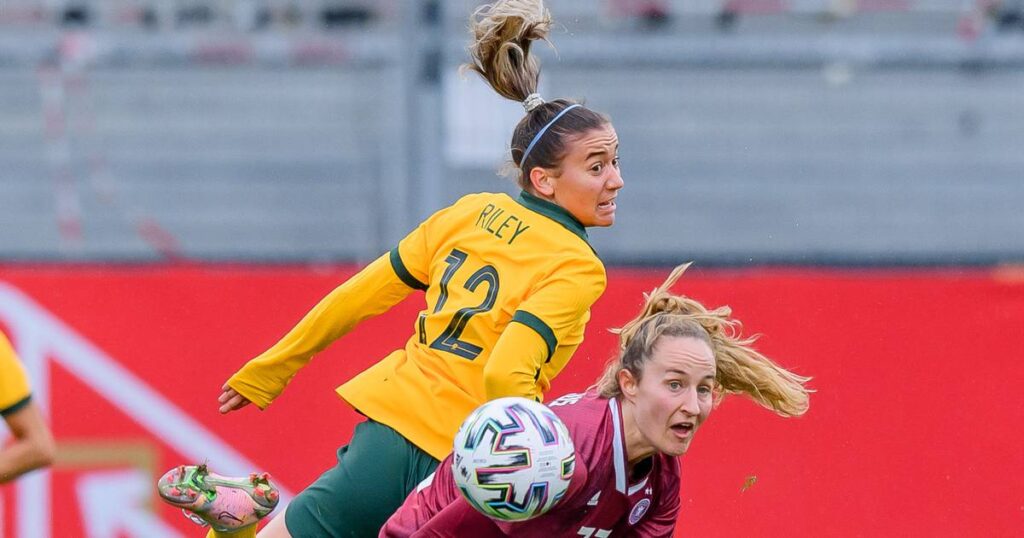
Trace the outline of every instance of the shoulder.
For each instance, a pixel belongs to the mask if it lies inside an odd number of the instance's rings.
[[[21,374],[22,367],[14,351],[13,347],[4,335],[0,332],[0,378],[10,376],[16,373]]]
[[[596,390],[591,389],[584,392],[570,393],[565,394],[553,400],[547,404],[553,411],[561,417],[564,414],[574,414],[578,413],[603,415],[607,413],[609,399],[601,397],[597,394]]]
[[[443,217],[453,215],[461,215],[469,213],[478,212],[489,203],[500,203],[502,199],[511,202],[511,198],[506,195],[498,193],[471,193],[463,196],[446,206],[440,208],[436,210],[428,217],[427,221],[436,220]]]
[[[449,208],[473,211],[485,206],[489,203],[506,205],[515,202],[507,194],[499,193],[479,192],[481,193],[473,193],[465,195],[459,198],[449,206]]]
[[[568,394],[551,401],[548,405],[565,424],[579,450],[581,446],[603,446],[602,440],[607,434],[607,422],[610,410],[608,399],[597,396],[594,391]]]
[[[551,256],[553,271],[564,272],[587,278],[590,281],[606,284],[607,280],[606,268],[603,263],[590,248],[585,246],[581,248],[568,248]]]
[[[484,216],[495,213],[495,208],[515,203],[508,195],[497,193],[473,193],[461,197],[452,203],[433,212],[421,225],[431,229],[457,227],[461,227],[479,220]]]
[[[17,411],[28,403],[31,397],[31,391],[26,374],[11,345],[1,333],[0,335],[0,415],[6,416]]]
[[[563,303],[577,304],[582,308],[589,308],[606,291],[608,279],[605,268],[601,261],[588,250],[578,249],[570,249],[551,253],[546,259],[535,283],[534,292],[547,288],[557,293]]]

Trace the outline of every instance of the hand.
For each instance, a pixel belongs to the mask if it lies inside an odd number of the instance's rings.
[[[240,409],[252,402],[240,394],[228,385],[224,384],[222,388],[222,392],[217,401],[221,404],[219,410],[221,414],[225,414]]]

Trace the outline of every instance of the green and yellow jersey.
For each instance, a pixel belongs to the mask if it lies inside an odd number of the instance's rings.
[[[605,290],[605,268],[588,243],[585,228],[561,207],[524,192],[516,200],[504,194],[471,194],[434,214],[385,254],[329,294],[277,344],[245,366],[228,381],[230,386],[262,408],[267,406],[311,357],[364,319],[383,312],[415,290],[425,290],[426,305],[413,324],[413,336],[399,349],[337,389],[338,394],[361,413],[394,429],[439,460],[451,451],[451,442],[462,420],[482,402],[507,395],[539,399],[582,341],[590,307]]]
[[[0,332],[0,416],[5,416],[22,408],[30,401],[31,393],[29,384],[24,370],[18,359],[12,346],[6,337]]]

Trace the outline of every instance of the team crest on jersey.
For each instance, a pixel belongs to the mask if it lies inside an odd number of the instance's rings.
[[[630,513],[628,520],[630,525],[634,525],[640,521],[646,513],[650,506],[651,502],[647,497],[639,501],[633,508]]]

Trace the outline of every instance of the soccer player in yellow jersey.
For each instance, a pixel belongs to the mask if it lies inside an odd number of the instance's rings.
[[[251,403],[262,409],[279,396],[292,377],[317,353],[364,319],[382,313],[417,289],[425,291],[426,306],[413,323],[413,334],[406,344],[337,389],[339,397],[368,418],[356,428],[349,445],[338,450],[338,463],[297,496],[284,513],[259,533],[265,537],[373,536],[411,490],[451,451],[453,438],[462,420],[483,401],[513,395],[541,400],[551,381],[564,367],[583,338],[590,307],[606,288],[605,268],[589,244],[586,228],[611,226],[615,221],[616,197],[623,184],[619,170],[617,135],[608,117],[566,99],[545,102],[536,94],[540,65],[529,52],[531,41],[545,38],[552,20],[540,0],[501,0],[474,13],[470,69],[480,73],[500,95],[523,103],[527,112],[512,134],[511,155],[522,191],[517,197],[489,193],[468,195],[432,215],[389,251],[330,293],[279,342],[229,378],[220,397],[221,412],[228,413]],[[256,520],[272,508],[275,491],[263,478],[233,479],[210,474],[204,466],[183,466],[169,471],[158,483],[165,501],[187,509],[213,526],[212,534],[242,529],[235,536],[254,535]]]
[[[31,392],[25,372],[18,360],[10,343],[4,335],[0,332],[0,413],[12,434],[14,441],[0,449],[0,484],[8,482],[27,472],[50,464],[54,458],[55,448],[54,441],[40,411],[31,398]]]

